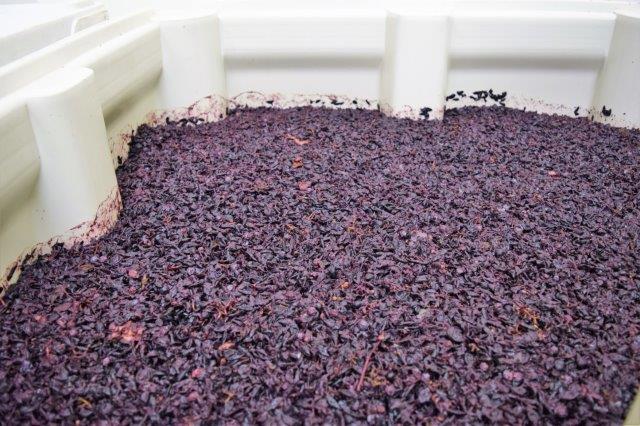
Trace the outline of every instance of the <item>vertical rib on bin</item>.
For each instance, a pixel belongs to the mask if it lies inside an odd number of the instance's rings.
[[[418,14],[389,12],[386,23],[386,41],[381,80],[381,109],[387,115],[412,118],[442,119],[444,112],[445,91],[447,85],[449,38],[449,17],[441,14]]]
[[[93,221],[101,204],[117,191],[117,183],[110,155],[102,111],[95,90],[93,71],[86,68],[65,68],[50,74],[30,90],[26,98],[31,123],[41,160],[40,173],[35,188],[38,206],[33,225],[38,230],[39,242],[64,234],[80,224]]]
[[[600,73],[593,102],[593,116],[596,121],[611,124],[615,126],[636,128],[640,126],[640,12],[616,12],[616,21],[609,51],[604,65]]]
[[[225,70],[222,53],[220,35],[220,24],[217,14],[210,12],[160,16],[158,20],[160,24],[163,65],[163,70],[160,82],[160,91],[163,108],[170,109],[187,107],[208,96],[227,97]]]

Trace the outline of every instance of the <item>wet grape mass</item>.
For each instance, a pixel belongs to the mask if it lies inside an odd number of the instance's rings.
[[[0,306],[0,416],[16,423],[114,422],[119,423],[356,423],[485,423],[532,424],[621,423],[640,382],[640,262],[638,249],[640,225],[640,132],[596,124],[585,119],[545,115],[497,107],[448,110],[442,122],[387,118],[377,111],[303,107],[283,110],[265,108],[236,110],[219,123],[170,122],[157,127],[141,126],[132,140],[130,157],[117,171],[124,208],[114,229],[95,242],[68,250],[60,246],[25,269]]]

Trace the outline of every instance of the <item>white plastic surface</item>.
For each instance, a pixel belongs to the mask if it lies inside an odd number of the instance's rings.
[[[205,12],[167,12],[158,14],[156,19],[160,26],[161,42],[163,57],[162,66],[163,70],[160,82],[160,91],[163,107],[169,109],[183,107],[191,104],[198,100],[211,95],[226,97],[226,87],[224,67],[220,41],[219,20],[217,15]],[[198,66],[185,66],[185,64],[198,64]],[[192,44],[193,40],[198,40],[201,42]],[[184,47],[191,44],[190,48]]]
[[[107,17],[106,6],[97,0],[60,0],[38,1],[23,0],[0,5],[0,66],[7,64],[63,38],[96,24],[106,21]]]
[[[381,77],[380,101],[383,107],[383,112],[413,118],[419,118],[421,106],[429,108],[430,117],[442,119],[444,112],[449,63],[448,52],[450,37],[450,17],[444,14],[416,13],[398,13],[390,12],[386,22],[386,40]],[[427,40],[430,54],[416,54],[424,49]],[[405,84],[411,80],[412,85]]]
[[[146,11],[94,26],[0,68],[0,260],[0,288],[17,277],[16,267],[33,253],[46,252],[51,243],[87,241],[111,228],[120,207],[114,168],[126,158],[131,133],[142,123],[157,123],[164,119],[198,116],[212,121],[225,117],[227,109],[245,105],[274,107],[309,106],[380,108],[385,114],[413,118],[440,119],[446,108],[467,105],[491,105],[503,103],[508,107],[590,117],[619,126],[640,128],[640,12],[636,3],[617,1],[537,1],[357,2],[269,2],[247,1],[219,2],[184,0],[179,10]],[[117,16],[143,4],[176,6],[176,2],[107,0],[111,15]]]

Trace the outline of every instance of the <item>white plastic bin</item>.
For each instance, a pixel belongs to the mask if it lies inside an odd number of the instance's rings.
[[[150,10],[127,15],[127,11],[140,5],[169,6],[174,2],[150,1],[138,3],[111,0],[107,3],[116,19],[90,27],[24,57],[19,57],[67,34],[49,26],[28,28],[1,39],[2,62],[13,61],[0,68],[0,288],[5,289],[18,275],[22,263],[48,250],[56,242],[71,244],[100,236],[114,224],[121,205],[114,170],[126,158],[131,133],[141,124],[195,115],[213,121],[224,117],[228,109],[246,105],[282,107],[308,105],[310,100],[322,99],[317,105],[338,108],[379,108],[386,114],[401,117],[439,119],[450,106],[499,104],[534,111],[587,117],[616,126],[640,128],[640,5],[631,1],[544,1],[338,2],[248,1],[212,3],[187,1],[180,11]],[[104,8],[91,2],[78,2],[75,7],[85,7],[98,22]],[[64,22],[79,15],[69,12]]]
[[[0,266],[3,288],[16,277],[23,259],[47,251],[51,243],[84,240],[104,233],[114,222],[120,205],[114,169],[126,157],[129,138],[137,126],[171,117],[201,116],[210,121],[223,118],[227,109],[245,105],[283,107],[309,104],[309,99],[322,99],[323,106],[378,108],[392,116],[440,119],[448,106],[500,104],[542,112],[584,116],[617,126],[640,127],[640,6],[632,2],[609,1],[511,2],[490,1],[305,3],[244,1],[218,3],[215,9],[197,9],[205,3],[192,2],[181,10],[148,10],[101,23],[0,68]],[[110,3],[115,15],[124,12],[123,3]]]

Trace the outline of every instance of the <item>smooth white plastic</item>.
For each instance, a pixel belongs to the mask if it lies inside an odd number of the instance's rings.
[[[424,111],[423,115],[427,117],[442,118],[444,111],[449,63],[448,52],[450,32],[450,20],[447,15],[422,13],[398,13],[390,12],[386,22],[386,40],[381,78],[380,100],[385,113],[405,116],[411,118],[418,118],[420,114],[420,107],[428,107],[432,111]],[[415,54],[423,49],[428,40],[429,54]],[[407,85],[406,81],[412,81],[413,85]]]
[[[175,1],[107,1],[113,21],[97,24],[0,68],[0,288],[17,278],[20,264],[58,242],[70,244],[100,236],[113,225],[120,207],[114,169],[126,159],[130,137],[140,124],[194,116],[214,121],[225,117],[227,109],[242,106],[286,107],[308,105],[342,108],[380,108],[383,113],[398,117],[440,119],[446,109],[464,105],[504,105],[541,112],[585,116],[617,126],[640,128],[640,6],[630,1],[448,1],[419,3],[406,1],[336,2],[244,1],[216,2],[185,0],[178,11],[167,9],[125,14],[140,4],[176,6]]]
[[[600,114],[596,116],[599,121],[622,127],[638,127],[640,122],[640,83],[629,84],[625,82],[637,82],[640,78],[640,13],[636,11],[621,11],[616,13],[616,21],[610,47],[596,87],[593,105],[597,107],[601,105],[611,110],[613,115],[605,116],[600,109]]]
[[[226,87],[224,66],[221,48],[219,19],[216,14],[205,12],[165,12],[156,18],[160,25],[161,43],[163,56],[162,67],[163,71],[160,82],[160,90],[163,107],[169,109],[178,108],[190,105],[207,96],[216,95],[226,98]],[[195,40],[201,41],[187,48],[186,47]],[[193,67],[184,64],[199,64]]]
[[[7,64],[63,38],[96,24],[107,20],[107,11],[105,5],[96,0],[59,0],[39,1],[23,0],[0,5],[0,66]]]
[[[40,157],[40,168],[34,195],[38,203],[34,210],[39,213],[38,227],[33,229],[37,234],[46,236],[50,229],[70,229],[82,222],[91,220],[100,205],[116,187],[101,107],[95,92],[94,72],[87,68],[63,68],[46,76],[29,88],[27,107],[34,137]]]

